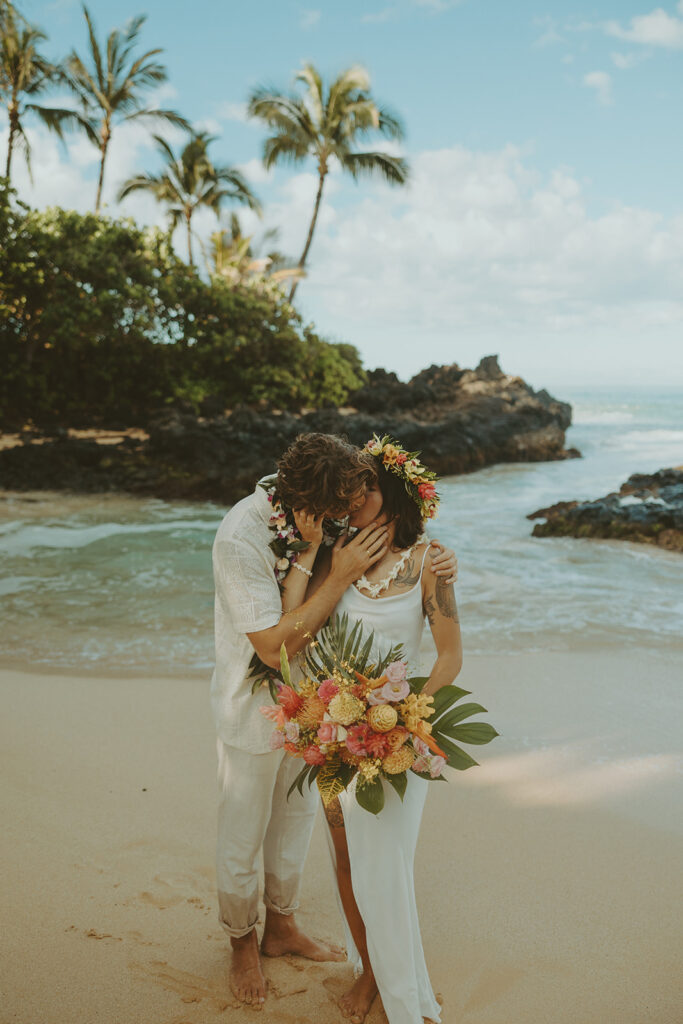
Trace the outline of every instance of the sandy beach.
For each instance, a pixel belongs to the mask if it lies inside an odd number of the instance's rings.
[[[459,681],[486,706],[502,738],[480,750],[482,765],[433,788],[428,800],[415,869],[424,943],[435,990],[443,997],[443,1024],[673,1024],[683,1018],[683,997],[677,971],[682,929],[677,911],[683,851],[677,697],[678,666],[674,655],[609,654],[600,651],[468,658]],[[254,1011],[235,1006],[227,985],[228,943],[216,919],[214,895],[214,744],[207,685],[195,680],[70,677],[1,672],[5,711],[2,720],[2,989],[0,1019],[5,1024],[200,1024],[252,1022]],[[342,1019],[334,1001],[351,977],[347,964],[320,965],[290,958],[265,962],[270,994],[263,1016],[274,1024],[331,1023]],[[318,937],[341,937],[320,817],[307,863],[300,921]],[[385,1018],[376,1003],[367,1022],[377,1024]]]

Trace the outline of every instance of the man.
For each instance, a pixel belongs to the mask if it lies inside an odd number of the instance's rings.
[[[214,545],[216,664],[210,695],[217,729],[220,792],[217,855],[217,877],[220,921],[232,940],[230,982],[233,993],[244,1002],[258,1006],[265,1001],[266,990],[255,927],[258,920],[258,856],[263,850],[266,916],[260,952],[273,957],[291,953],[318,960],[344,960],[344,953],[306,936],[298,929],[295,919],[303,867],[316,814],[317,794],[315,787],[286,796],[301,766],[297,760],[269,747],[273,724],[260,714],[260,707],[272,703],[265,686],[252,694],[254,679],[249,666],[255,651],[266,666],[278,667],[283,642],[291,659],[323,625],[346,589],[385,553],[386,528],[371,524],[344,546],[342,537],[334,544],[330,574],[313,596],[293,611],[284,613],[275,569],[283,570],[271,545],[279,533],[272,511],[276,505],[288,513],[296,507],[337,520],[363,505],[367,485],[375,473],[360,450],[331,434],[301,434],[279,460],[277,477],[262,480],[253,492],[230,510],[219,528]]]

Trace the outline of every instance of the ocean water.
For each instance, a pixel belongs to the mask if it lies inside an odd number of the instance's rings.
[[[466,653],[509,653],[607,646],[619,649],[639,647],[657,651],[683,650],[683,557],[648,546],[612,541],[532,538],[527,514],[561,499],[596,498],[618,488],[630,474],[683,464],[683,390],[612,390],[594,387],[553,391],[574,406],[574,421],[566,441],[585,457],[564,462],[498,466],[441,482],[442,510],[432,533],[457,550],[460,566],[457,594]],[[194,504],[113,496],[0,493],[0,665],[45,670],[208,677],[212,666],[212,611],[211,544],[225,509],[210,503]]]

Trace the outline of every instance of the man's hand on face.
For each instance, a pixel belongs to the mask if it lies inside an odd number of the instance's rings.
[[[295,509],[293,512],[295,524],[303,540],[307,542],[313,547],[317,548],[321,545],[323,537],[323,525],[324,515],[317,516],[313,513],[302,509]]]
[[[332,556],[331,575],[339,576],[347,580],[349,584],[359,579],[369,568],[383,557],[388,547],[388,530],[386,525],[371,524],[358,532],[354,538],[346,544],[347,536],[339,537],[332,550]]]

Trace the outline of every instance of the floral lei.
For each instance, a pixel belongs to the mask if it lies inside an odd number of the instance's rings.
[[[419,452],[408,452],[400,444],[393,442],[390,436],[386,435],[381,438],[374,434],[372,439],[366,443],[364,450],[376,457],[381,458],[385,468],[404,480],[405,489],[419,507],[423,520],[434,518],[438,511],[440,499],[436,489],[437,474],[422,465],[418,457]]]

